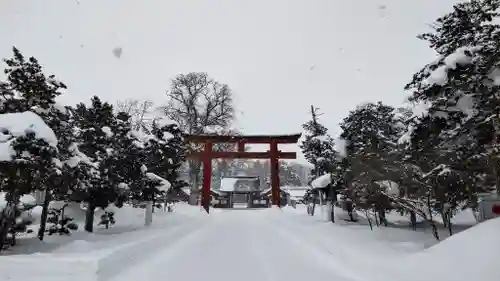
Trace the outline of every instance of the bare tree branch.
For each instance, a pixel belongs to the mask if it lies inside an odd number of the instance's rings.
[[[178,123],[181,128],[187,133],[196,134],[206,133],[209,127],[219,127],[223,130],[230,125],[234,118],[234,108],[231,89],[226,85],[218,83],[212,79],[205,73],[189,73],[179,75],[173,79],[170,89],[167,93],[168,103],[161,108],[166,116]]]
[[[143,130],[146,132],[150,132],[153,119],[152,115],[154,103],[149,100],[145,100],[141,101],[136,99],[126,99],[128,100],[118,101],[117,102],[116,108],[118,112],[124,112],[130,115],[132,125],[134,130]]]
[[[167,92],[168,103],[160,108],[166,116],[178,124],[182,131],[191,134],[203,134],[210,133],[214,130],[223,132],[227,130],[234,119],[234,108],[231,89],[226,85],[216,82],[205,73],[201,72],[194,72],[186,74],[180,74],[172,80],[170,88]],[[192,194],[196,194],[200,180],[201,162],[194,160],[189,160],[189,175],[192,186]],[[218,150],[231,148],[223,145],[219,145],[214,148]],[[193,145],[187,149],[200,149],[199,145]]]

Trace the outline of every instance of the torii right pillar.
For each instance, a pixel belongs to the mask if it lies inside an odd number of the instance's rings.
[[[271,181],[272,203],[272,205],[278,206],[279,208],[281,201],[280,191],[279,168],[279,158],[278,143],[274,140],[273,139],[270,143],[270,163]]]

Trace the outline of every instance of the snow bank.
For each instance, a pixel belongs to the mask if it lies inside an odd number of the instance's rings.
[[[95,233],[81,236],[78,232],[70,236],[54,237],[59,241],[67,239],[72,239],[70,243],[49,253],[37,253],[29,255],[0,256],[0,280],[23,281],[33,279],[33,275],[42,280],[67,281],[65,280],[80,281],[107,280],[129,268],[148,261],[151,256],[160,251],[168,250],[192,234],[203,228],[204,224],[207,220],[206,216],[201,216],[196,207],[179,204],[179,212],[171,213],[158,212],[165,215],[162,224],[154,224],[150,227],[118,234],[109,233],[118,228],[116,225],[110,229],[102,232],[97,229]],[[21,243],[16,248],[22,247]],[[53,237],[47,237],[48,240]]]
[[[19,137],[31,132],[35,133],[36,137],[45,140],[49,145],[56,146],[58,142],[57,138],[51,128],[47,126],[39,116],[33,112],[29,111],[24,111],[26,112],[16,113],[0,114],[0,161],[10,161],[14,152],[11,146],[13,139]]]
[[[406,260],[402,261],[401,265],[396,267],[398,276],[393,275],[393,280],[410,281],[434,280],[447,281],[468,281],[472,280],[491,281],[495,281],[500,280],[500,268],[498,265],[498,249],[500,249],[500,240],[498,236],[500,229],[500,218],[496,218],[479,224],[469,229],[448,238],[442,242],[420,253],[413,255]]]
[[[97,280],[98,264],[97,260],[89,257],[69,255],[62,255],[56,256],[49,254],[38,254],[34,255],[18,257],[18,256],[1,257],[0,268],[0,280],[21,281],[31,280],[35,277],[40,280],[61,281],[88,281]]]
[[[329,173],[326,174],[321,176],[317,178],[311,182],[312,187],[316,189],[320,188],[324,188],[328,186],[331,182],[331,174]]]

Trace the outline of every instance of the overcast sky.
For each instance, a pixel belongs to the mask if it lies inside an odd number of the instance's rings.
[[[36,56],[49,73],[53,73],[68,85],[69,89],[62,99],[66,104],[74,104],[96,95],[111,102],[127,98],[150,99],[160,105],[166,101],[165,92],[172,77],[179,73],[198,71],[206,72],[221,83],[226,83],[233,89],[239,114],[236,127],[245,133],[253,134],[262,133],[284,134],[301,132],[301,124],[308,120],[311,103],[322,110],[321,120],[334,134],[338,133],[337,125],[348,112],[361,102],[381,100],[392,105],[401,105],[405,98],[404,86],[423,65],[434,58],[434,53],[415,36],[429,29],[427,25],[437,17],[450,10],[456,0],[197,0],[0,0],[0,57],[10,56],[12,44],[16,46],[26,55]],[[124,50],[120,59],[113,56],[112,49],[120,47]]]

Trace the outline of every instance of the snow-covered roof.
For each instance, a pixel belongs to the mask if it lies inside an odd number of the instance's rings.
[[[212,192],[220,196],[224,195],[224,193],[219,190],[211,189]]]
[[[171,186],[170,182],[167,180],[153,173],[149,172],[147,172],[146,175],[149,179],[154,180],[160,181],[161,185],[157,187],[160,191],[168,191],[168,190]]]
[[[187,187],[183,187],[180,189],[188,195],[192,194],[191,193],[191,189],[188,185]]]
[[[305,189],[291,189],[287,190],[290,196],[290,197],[295,198],[299,197],[302,198],[306,194],[307,190]]]
[[[221,185],[219,190],[222,191],[231,192],[235,190],[235,188],[236,184],[239,179],[240,178],[223,178],[221,181]]]
[[[291,198],[303,197],[306,193],[309,188],[310,190],[310,187],[306,186],[282,186],[281,189],[289,194]]]
[[[331,175],[332,174],[328,173],[317,178],[311,182],[311,186],[316,189],[323,188],[327,187],[331,182]]]
[[[52,130],[36,113],[29,111],[24,111],[26,112],[16,113],[0,114],[0,161],[10,161],[14,152],[11,146],[13,140],[17,137],[23,136],[28,133],[31,132],[35,133],[36,137],[45,140],[49,145],[56,146],[58,142],[57,138]]]
[[[260,194],[261,195],[263,195],[271,191],[272,188],[268,188],[263,190],[262,190]]]
[[[279,188],[286,190],[306,190],[310,188],[309,186],[282,186]]]
[[[268,193],[270,194],[272,189],[272,187],[265,189],[260,192],[260,195],[264,195]],[[285,190],[280,187],[280,192],[283,192],[289,194],[289,191]]]

